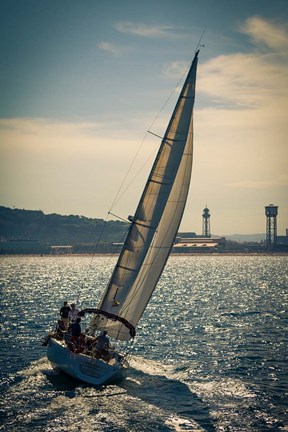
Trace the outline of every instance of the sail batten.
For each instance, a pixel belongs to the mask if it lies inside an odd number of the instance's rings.
[[[135,225],[145,228],[154,230],[157,228],[151,225],[144,224],[139,222],[135,222],[134,221]]]
[[[120,268],[124,270],[134,272],[138,270],[136,269],[127,267],[127,266],[118,265],[118,268]]]
[[[141,317],[159,279],[167,260],[180,224],[187,198],[192,168],[193,138],[193,109],[195,94],[195,87],[198,51],[191,66],[162,141],[138,206],[116,266],[106,290],[98,308],[110,313],[111,311],[129,322],[135,327]],[[128,340],[131,336],[129,332],[121,322],[108,322],[106,328],[109,335],[121,340]]]

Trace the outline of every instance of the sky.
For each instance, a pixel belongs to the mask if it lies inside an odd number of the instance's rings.
[[[288,225],[288,115],[288,0],[176,0],[108,0],[104,2],[96,0],[0,0],[1,11],[0,18],[0,205],[66,215],[72,214],[95,218],[106,219],[108,211],[124,219],[133,214],[160,143],[159,139],[146,131],[162,136],[164,132],[185,75],[201,38],[197,78],[194,118],[194,157],[192,178],[188,201],[180,230],[202,233],[202,211],[207,206],[210,210],[211,234],[220,235],[264,233],[266,229],[265,205],[278,205],[278,234],[283,236]]]

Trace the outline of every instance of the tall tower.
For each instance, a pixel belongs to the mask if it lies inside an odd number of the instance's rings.
[[[204,208],[202,216],[203,219],[202,232],[203,237],[211,237],[210,230],[210,215],[209,210],[206,205],[206,208]]]
[[[272,245],[276,245],[277,241],[277,222],[278,206],[274,206],[273,204],[268,205],[270,206],[265,206],[266,224],[266,244],[267,246]]]

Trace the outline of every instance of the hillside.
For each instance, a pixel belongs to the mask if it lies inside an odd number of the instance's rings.
[[[98,241],[103,229],[103,234],[100,241],[101,245],[122,241],[127,231],[128,225],[123,222],[117,221],[109,221],[104,225],[104,220],[72,215],[66,216],[55,214],[45,214],[41,211],[14,209],[0,206],[0,253],[18,250],[24,252],[28,249],[37,252],[42,248],[45,253],[53,245],[70,245],[79,247],[84,245],[94,247]]]
[[[239,243],[252,242],[260,243],[264,241],[266,237],[266,234],[262,233],[264,234],[241,234],[225,235],[224,237],[228,240],[239,242]]]

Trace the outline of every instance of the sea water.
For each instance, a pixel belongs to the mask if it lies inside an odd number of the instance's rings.
[[[220,256],[171,256],[155,292],[137,328],[137,336],[131,353],[130,366],[126,379],[116,384],[96,388],[86,385],[52,369],[45,355],[45,348],[41,344],[42,339],[55,323],[64,300],[77,302],[78,307],[96,306],[110,276],[117,258],[103,256],[95,257],[13,256],[0,258],[1,270],[1,390],[0,431],[40,431],[84,431],[131,432],[160,431],[288,431],[288,394],[287,352],[288,302],[287,296],[288,278],[288,256]]]

